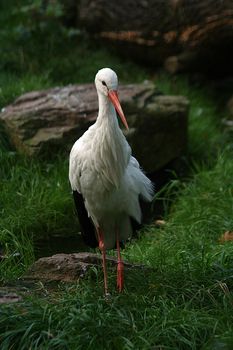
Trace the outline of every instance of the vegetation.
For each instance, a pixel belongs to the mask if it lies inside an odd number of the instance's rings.
[[[153,72],[116,57],[87,38],[84,33],[68,30],[61,23],[62,8],[57,6],[43,24],[41,15],[36,23],[27,14],[38,13],[42,1],[18,1],[16,6],[10,0],[2,2],[0,10],[0,40],[2,44],[0,50],[0,109],[24,91],[77,82],[91,82],[98,67],[110,66],[118,72],[122,81],[139,81],[152,78],[163,92],[187,95],[191,102],[189,133],[189,149],[185,162],[189,172],[186,178],[173,180],[158,193],[155,200],[165,203],[165,225],[160,228],[151,225],[142,231],[138,240],[133,241],[124,251],[124,258],[136,262],[141,262],[151,268],[138,274],[131,272],[126,274],[126,290],[119,296],[115,291],[115,274],[110,274],[110,287],[113,292],[109,301],[104,298],[102,272],[94,269],[84,281],[70,285],[62,285],[54,290],[40,284],[22,302],[0,306],[0,350],[17,349],[157,349],[233,349],[233,316],[232,312],[233,268],[233,242],[220,243],[219,238],[224,232],[232,229],[233,194],[232,189],[233,166],[232,157],[233,144],[229,134],[223,131],[220,124],[221,114],[211,91],[205,86],[190,85],[187,77],[171,78],[162,73],[155,78]],[[50,162],[26,158],[16,153],[9,144],[6,135],[1,130],[0,157],[0,244],[7,258],[0,262],[0,284],[14,283],[34,260],[33,240],[41,235],[48,236],[58,232],[69,234],[77,230],[67,176],[67,154],[59,154]]]

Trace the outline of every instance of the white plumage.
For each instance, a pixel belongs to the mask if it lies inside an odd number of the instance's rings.
[[[117,116],[115,107],[127,128],[127,123],[118,101],[110,97],[112,93],[116,99],[118,83],[117,77],[114,71],[108,68],[105,68],[98,71],[95,80],[99,103],[99,112],[96,122],[74,144],[70,154],[69,179],[71,184],[72,190],[81,193],[84,199],[85,207],[96,228],[101,228],[104,234],[103,237],[105,248],[110,249],[114,248],[116,244],[116,233],[118,233],[120,241],[126,240],[131,236],[132,232],[130,217],[134,218],[139,224],[141,221],[141,211],[139,203],[139,196],[143,197],[146,201],[151,201],[153,194],[153,185],[140,168],[138,162],[131,154],[131,149],[118,124]]]
[[[144,174],[135,158],[131,156],[131,149],[127,142],[125,137],[119,127],[116,112],[112,103],[106,94],[106,86],[102,84],[103,80],[106,84],[108,89],[117,90],[117,77],[114,71],[108,68],[104,68],[97,73],[95,81],[99,100],[99,113],[95,124],[88,129],[81,138],[76,141],[70,153],[70,158],[69,177],[72,189],[82,193],[88,213],[95,225],[101,227],[104,233],[104,241],[107,249],[114,248],[116,241],[115,233],[118,228],[120,240],[127,240],[132,234],[129,216],[132,217],[139,223],[141,222],[141,211],[139,203],[139,195],[149,202],[152,198],[153,192],[153,187],[151,182]]]

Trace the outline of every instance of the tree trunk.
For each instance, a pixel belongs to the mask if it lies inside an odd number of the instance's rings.
[[[155,65],[163,63],[168,57],[180,55],[180,53],[184,53],[185,61],[185,69],[188,65],[188,57],[190,57],[191,65],[195,67],[195,62],[206,70],[212,67],[220,70],[232,70],[233,36],[233,0],[166,0],[118,0],[117,3],[106,0],[81,0],[78,7],[79,24],[81,23],[85,28],[97,38],[115,47],[118,51],[138,60]],[[178,68],[182,70],[182,63]],[[195,56],[197,60],[192,60]]]

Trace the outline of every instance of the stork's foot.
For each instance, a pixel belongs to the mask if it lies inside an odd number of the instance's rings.
[[[122,261],[118,261],[117,270],[117,287],[119,292],[122,292],[124,285],[124,265]]]

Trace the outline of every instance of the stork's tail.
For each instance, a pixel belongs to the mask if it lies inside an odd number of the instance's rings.
[[[151,202],[154,196],[155,188],[154,184],[144,173],[140,168],[141,172],[141,179],[142,181],[140,183],[140,196],[146,201]]]

